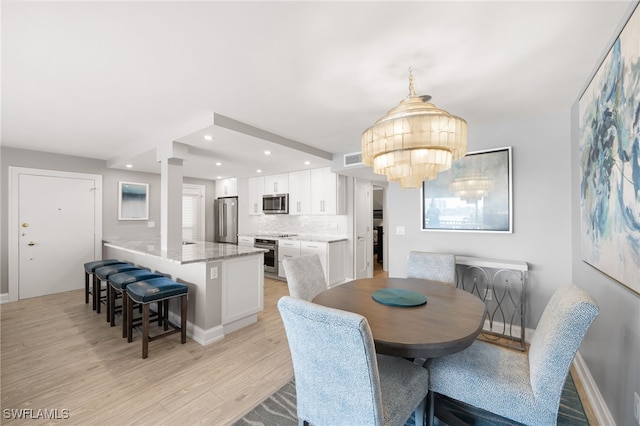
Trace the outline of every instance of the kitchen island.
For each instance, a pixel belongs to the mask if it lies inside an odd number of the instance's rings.
[[[189,286],[189,301],[187,335],[203,346],[222,339],[226,334],[253,323],[257,321],[257,313],[263,310],[263,293],[264,281],[263,258],[264,249],[237,245],[206,242],[197,242],[185,244],[174,250],[161,251],[160,238],[115,238],[103,240],[103,258],[115,258],[168,275],[175,281]],[[178,312],[177,306],[170,306],[171,318]]]

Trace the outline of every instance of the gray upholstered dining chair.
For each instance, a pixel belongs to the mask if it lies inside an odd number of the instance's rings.
[[[556,425],[562,389],[572,361],[589,327],[598,314],[599,309],[593,298],[582,289],[574,285],[565,285],[556,291],[543,312],[527,353],[516,351],[478,340],[464,351],[444,357],[431,359],[428,365],[430,372],[430,390],[504,417],[529,425]]]
[[[299,424],[328,425],[348,424],[353,425],[404,425],[415,409],[417,425],[423,424],[428,383],[428,373],[426,369],[402,358],[380,355],[376,355],[373,337],[367,319],[361,315],[319,305],[300,299],[284,296],[278,301],[278,308],[282,317],[289,345],[293,363],[297,400],[297,412]]]
[[[455,278],[455,255],[451,254],[423,252],[417,251],[409,251],[408,260],[407,277],[439,281],[454,286],[456,285]]]
[[[289,288],[290,296],[310,301],[318,294],[323,291],[327,290],[327,285],[319,256],[316,254],[313,254],[284,259],[282,263]]]

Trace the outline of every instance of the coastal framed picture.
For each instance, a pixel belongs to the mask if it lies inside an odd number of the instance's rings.
[[[581,166],[580,175],[581,253],[584,261],[640,295],[640,82],[640,11],[636,8],[598,69],[579,101],[579,149]]]
[[[422,229],[428,231],[498,232],[505,233],[512,232],[513,217],[512,212],[512,164],[511,146],[492,150],[471,152],[453,163],[450,169],[439,173],[436,179],[423,182],[421,210]]]
[[[148,220],[149,216],[149,184],[145,183],[138,183],[119,181],[118,200],[118,220]]]

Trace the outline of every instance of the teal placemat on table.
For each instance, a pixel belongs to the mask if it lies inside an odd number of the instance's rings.
[[[372,294],[372,298],[376,301],[386,305],[400,307],[406,307],[419,306],[427,303],[427,299],[423,294],[413,291],[404,289],[392,288],[387,288],[385,289],[377,290]]]

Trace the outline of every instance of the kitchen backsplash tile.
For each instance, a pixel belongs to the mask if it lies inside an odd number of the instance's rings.
[[[314,235],[341,236],[347,235],[347,215],[325,216],[285,215],[265,215],[258,217],[258,232],[267,234],[276,233],[284,233]]]

